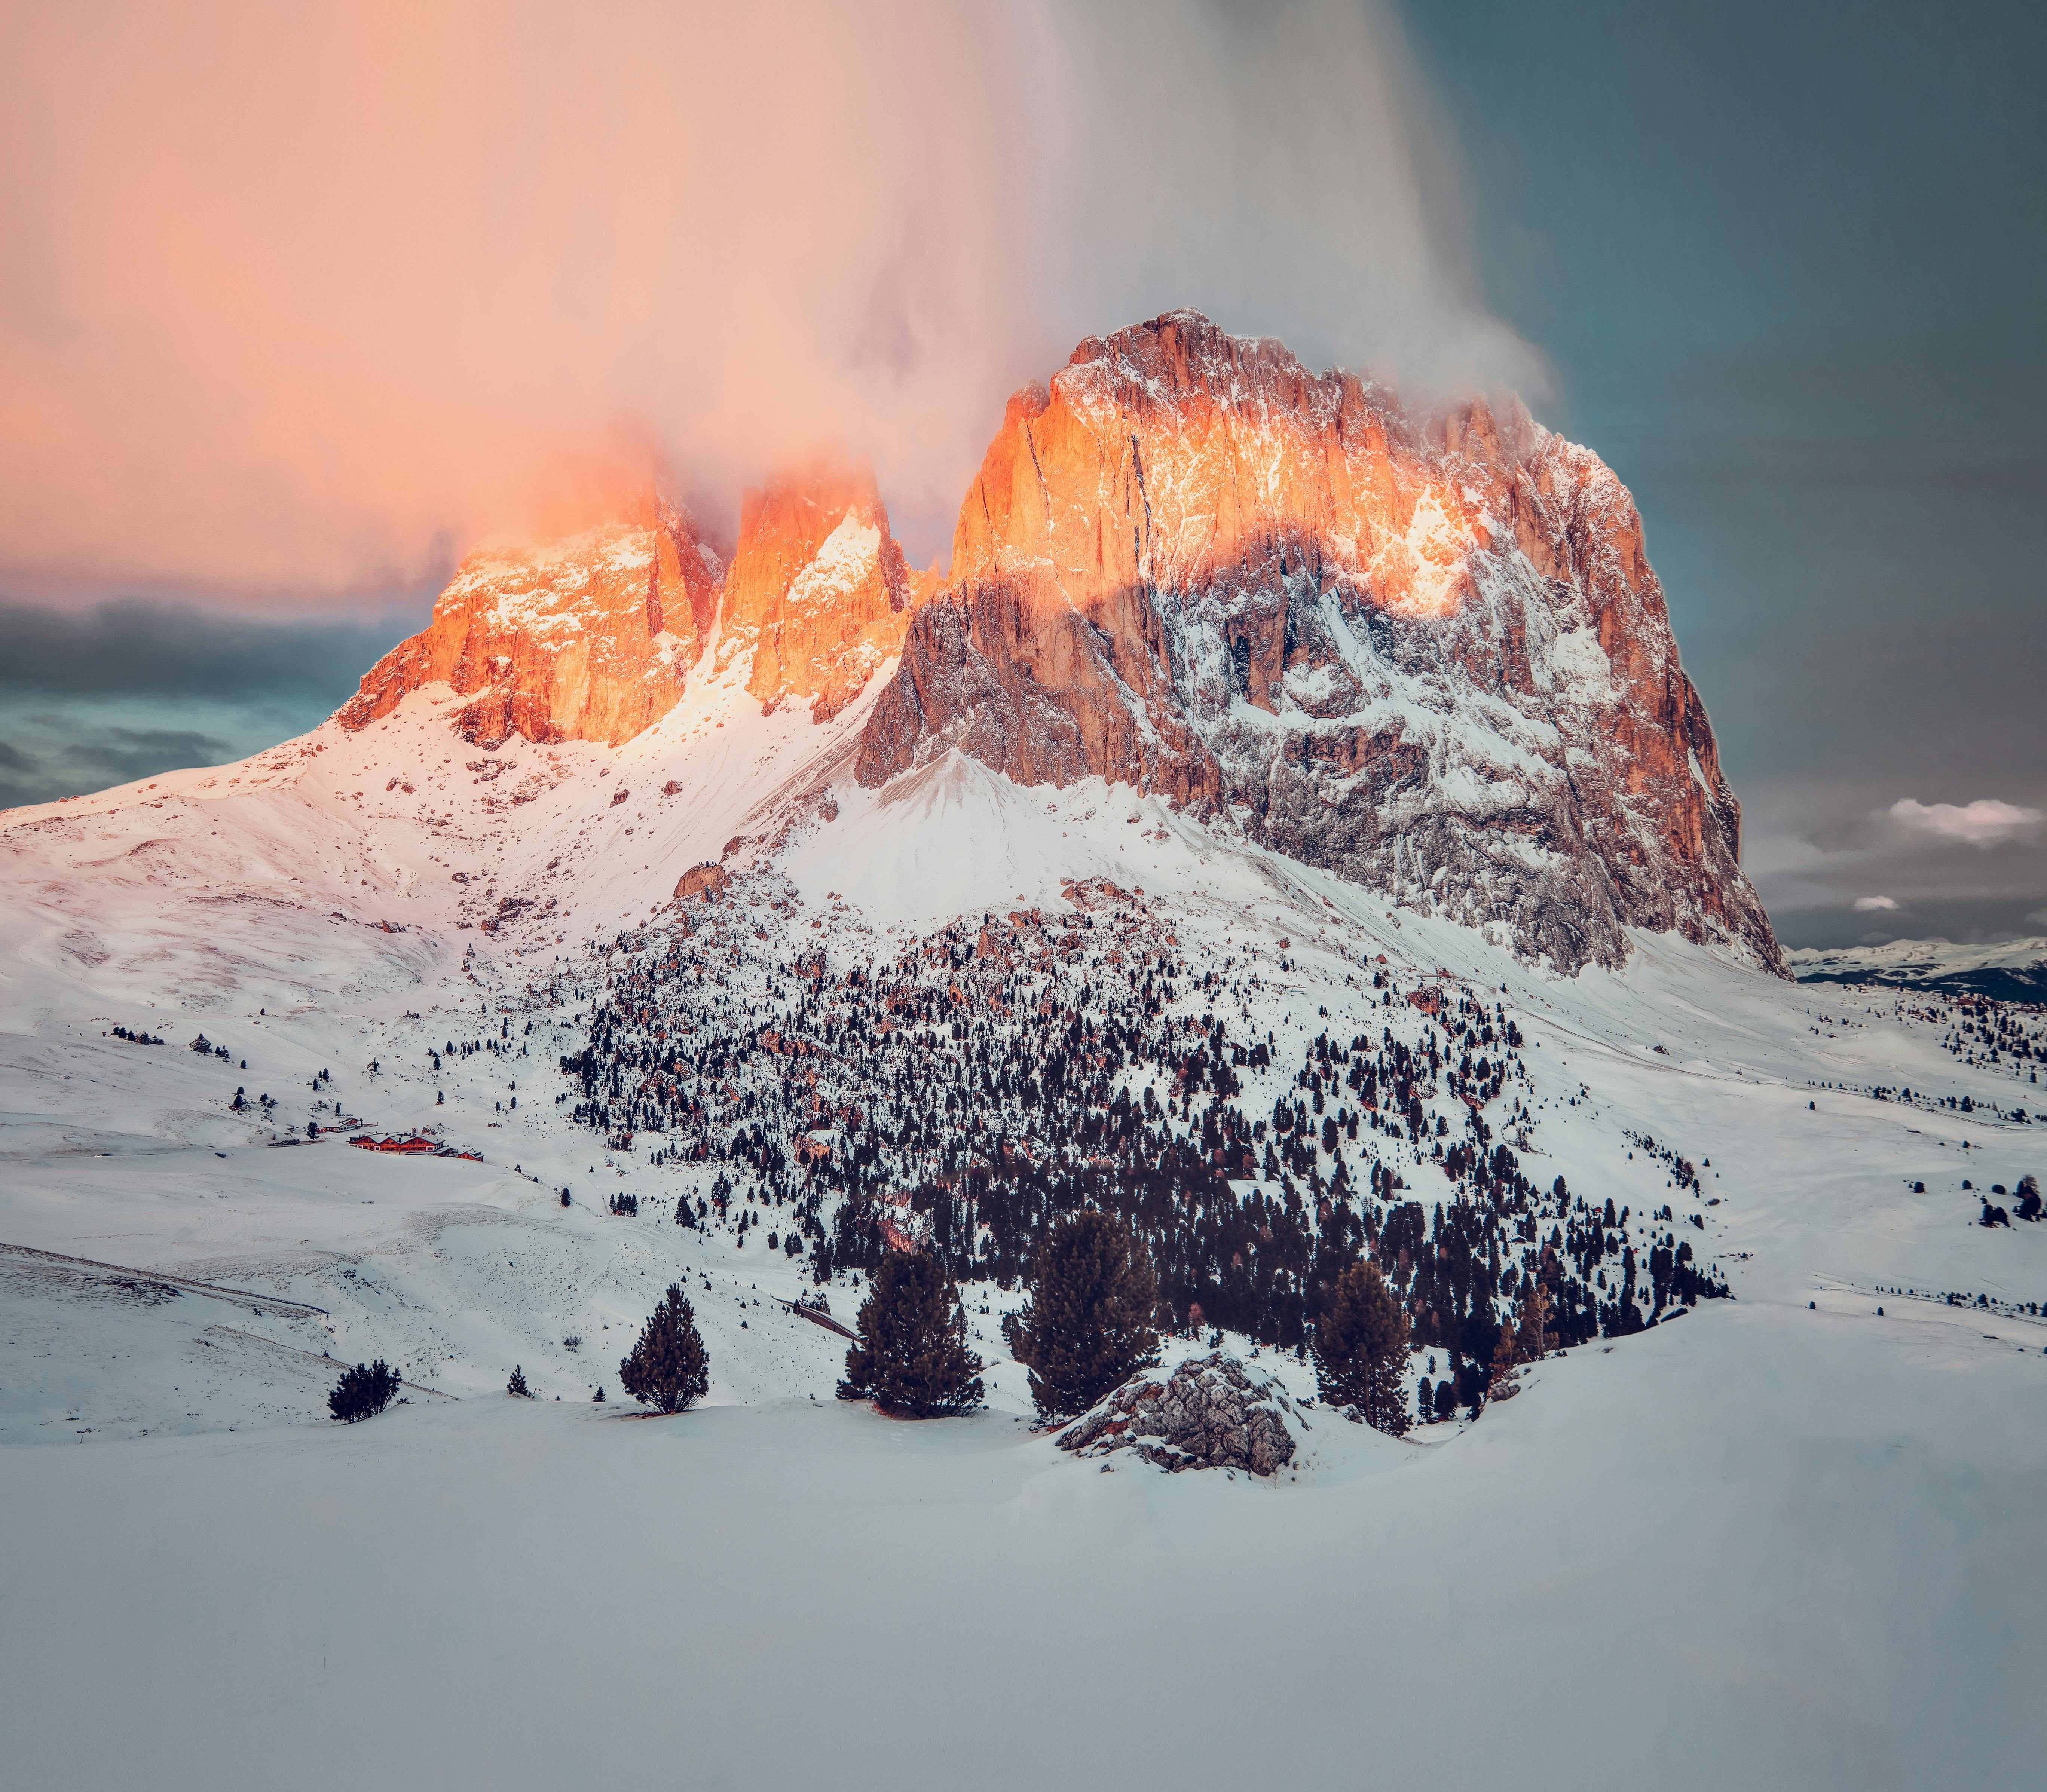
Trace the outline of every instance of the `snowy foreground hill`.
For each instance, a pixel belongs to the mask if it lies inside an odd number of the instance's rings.
[[[659,725],[624,745],[466,746],[430,687],[358,733],[332,726],[249,762],[10,815],[0,842],[7,944],[0,1051],[0,1702],[13,1784],[565,1786],[633,1771],[698,1785],[1219,1784],[1424,1774],[1457,1783],[1858,1786],[2035,1784],[2047,1730],[2033,1689],[2047,1589],[2047,1227],[1979,1225],[1979,1192],[2041,1168],[2037,1016],[1873,989],[1799,986],[1666,935],[1635,935],[1625,968],[1565,977],[1122,788],[1026,788],[955,757],[869,791],[844,775],[871,693],[828,724],[761,711],[733,678],[704,677]],[[1336,1040],[1326,1109],[1366,1123],[1290,1135],[1276,1165],[1249,1142],[1228,1187],[1286,1233],[1288,1190],[1345,1186],[1383,1217],[1467,1192],[1434,1154],[1485,1135],[1530,1193],[1495,1275],[1534,1273],[1552,1236],[1615,1313],[1621,1275],[1581,1243],[1609,1202],[1639,1261],[1679,1234],[1732,1296],[1649,1308],[1646,1266],[1633,1322],[1523,1369],[1518,1396],[1394,1439],[1300,1403],[1295,1461],[1272,1481],[1072,1458],[1038,1432],[998,1324],[1018,1287],[965,1284],[990,1397],[979,1415],[911,1425],[833,1400],[844,1341],[790,1311],[849,1194],[797,1161],[690,1155],[729,1105],[818,1102],[800,1137],[850,1160],[862,1125],[904,1182],[981,1150],[1044,1151],[1037,1109],[1008,1082],[948,1138],[853,1090],[846,990],[867,989],[870,1036],[940,1087],[961,1016],[1012,1039],[1080,1013],[1122,1015],[1123,1062],[1090,1087],[1164,1098],[1150,1138],[1197,1136],[1211,1109],[1264,1121]],[[661,1288],[691,1289],[711,1357],[709,1402],[669,1420],[619,1403],[616,1364]],[[706,1047],[685,1062],[661,1129],[633,1132],[579,1068],[600,1009],[616,1050],[643,1012]],[[335,1364],[376,1356],[402,1368],[408,1403],[358,1428],[323,1416]],[[1251,1051],[1231,1099],[1186,1089],[1186,1022]],[[1313,1376],[1289,1349],[1232,1333],[1222,1345],[1311,1403]],[[346,1142],[428,1129],[465,1156],[404,1158]],[[1419,1062],[1434,1037],[1440,1067],[1363,1101],[1364,1068]],[[696,1228],[669,1217],[725,1177],[738,1200]],[[911,1205],[888,1210],[912,1242],[960,1218]],[[841,1268],[822,1292],[849,1321],[864,1275]],[[679,869],[706,862],[713,897],[673,898]],[[1283,1271],[1256,1310],[1286,1319]],[[505,1397],[517,1364],[540,1399]]]

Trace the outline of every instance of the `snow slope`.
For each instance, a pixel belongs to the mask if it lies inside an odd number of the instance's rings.
[[[639,1771],[704,1784],[1208,1783],[1383,1772],[1558,1786],[2030,1784],[2047,1728],[2030,1690],[2047,1569],[2037,1537],[2047,1470],[2047,1228],[1976,1226],[1977,1191],[2045,1167],[2026,1062],[1956,1055],[1952,1010],[1926,996],[1790,985],[1667,935],[1636,935],[1624,970],[1547,977],[1480,933],[1421,915],[1123,788],[1023,788],[955,754],[869,791],[845,772],[869,698],[822,727],[747,699],[739,664],[627,746],[466,747],[429,691],[357,735],[331,727],[250,762],[9,815],[0,833],[0,1239],[1,1719],[21,1784],[551,1786]],[[1518,1398],[1398,1442],[1315,1412],[1296,1473],[1275,1485],[1074,1461],[1027,1429],[1025,1380],[1000,1341],[1001,1291],[969,1314],[990,1383],[985,1414],[917,1426],[835,1403],[843,1342],[781,1306],[807,1285],[799,1263],[667,1215],[710,1167],[660,1167],[569,1119],[557,1059],[577,1047],[604,948],[737,837],[727,865],[788,896],[755,909],[764,955],[882,956],[957,915],[1066,904],[1070,879],[1108,878],[1158,906],[1190,972],[1233,965],[1245,1028],[1294,1042],[1380,1025],[1371,970],[1447,973],[1511,1008],[1527,1037],[1519,1147],[1530,1175],[1641,1213],[1678,1195],[1646,1136],[1702,1166],[1698,1240],[1737,1298],[1530,1368]],[[620,1410],[617,1360],[670,1279],[691,1291],[713,1366],[706,1406],[672,1421]],[[335,1360],[401,1364],[410,1403],[353,1430],[323,1417]],[[373,1156],[345,1137],[428,1126],[481,1160]],[[758,965],[735,954],[715,997],[741,1010],[771,1001]],[[504,1398],[516,1362],[541,1398]],[[1309,1371],[1263,1357],[1302,1395]]]

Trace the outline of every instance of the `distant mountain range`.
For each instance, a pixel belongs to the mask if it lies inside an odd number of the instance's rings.
[[[1879,946],[1794,950],[1786,955],[1793,974],[1801,982],[1871,983],[1981,996],[2002,1001],[2047,1002],[2047,938],[2035,938],[1987,945],[1957,945],[1942,940],[1901,940]]]

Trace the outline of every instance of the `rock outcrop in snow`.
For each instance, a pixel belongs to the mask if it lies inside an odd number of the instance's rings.
[[[1430,425],[1408,415],[1384,389],[1341,372],[1312,375],[1276,341],[1238,339],[1185,311],[1082,344],[1050,386],[1016,396],[959,515],[948,586],[911,626],[899,671],[866,726],[857,775],[873,786],[955,745],[1021,782],[1064,784],[1092,773],[1232,815],[1264,844],[1469,924],[1488,925],[1565,968],[1623,961],[1630,925],[1744,945],[1773,970],[1782,963],[1766,915],[1739,865],[1739,807],[1722,776],[1706,712],[1683,671],[1632,500],[1601,461],[1515,412],[1499,418],[1477,401]]]
[[[1261,1477],[1271,1476],[1293,1459],[1296,1446],[1282,1415],[1291,1407],[1282,1389],[1266,1378],[1253,1376],[1237,1360],[1219,1353],[1183,1363],[1168,1376],[1143,1375],[1129,1380],[1058,1436],[1058,1446],[1085,1456],[1101,1456],[1125,1449],[1170,1473],[1191,1468],[1236,1468]]]
[[[683,695],[687,672],[706,644],[717,615],[721,567],[686,513],[651,495],[618,520],[544,545],[491,544],[472,552],[436,601],[428,627],[389,652],[362,679],[358,693],[337,714],[342,726],[356,730],[390,713],[408,691],[440,682],[471,700],[456,714],[457,727],[468,741],[493,748],[515,733],[537,743],[582,739],[617,745],[636,736],[668,713]]]

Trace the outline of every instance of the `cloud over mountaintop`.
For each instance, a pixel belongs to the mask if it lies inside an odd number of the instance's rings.
[[[1248,21],[1226,8],[1138,1],[1098,14],[1066,0],[1000,9],[903,0],[861,10],[803,0],[774,9],[619,5],[570,15],[530,5],[283,10],[34,9],[16,17],[0,97],[0,377],[11,412],[0,443],[0,568],[16,589],[344,591],[404,585],[484,530],[572,521],[655,462],[721,505],[776,459],[834,441],[870,453],[915,548],[940,544],[1007,393],[1089,333],[1174,304],[1202,305],[1233,328],[1288,333],[1310,357],[1392,362],[1421,380],[1541,385],[1540,359],[1480,304],[1465,251],[1456,167],[1393,21],[1379,6],[1279,3]]]

